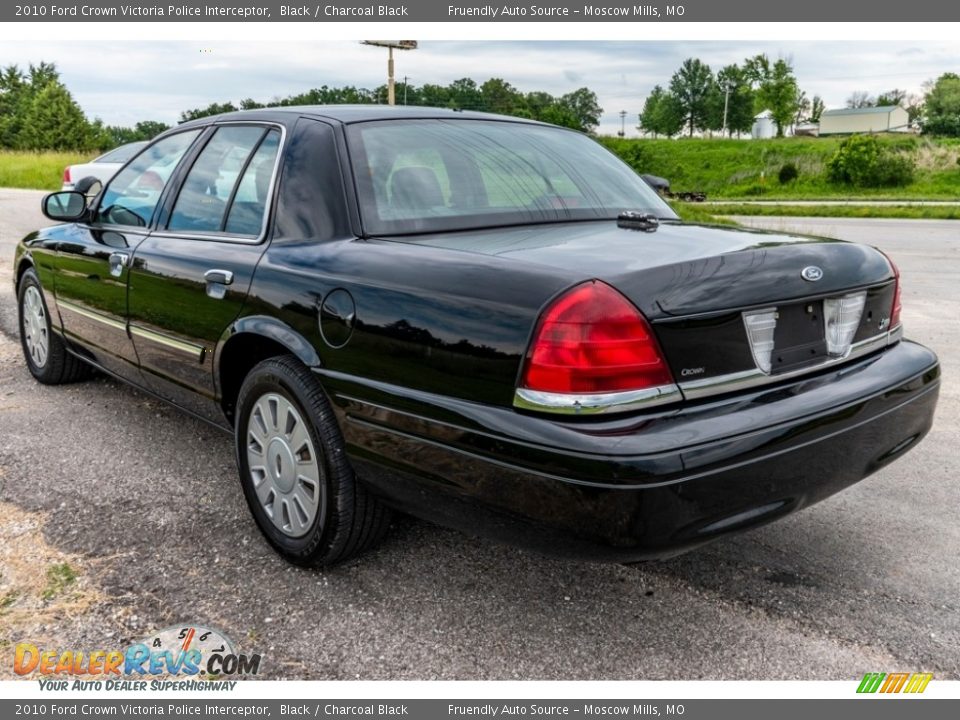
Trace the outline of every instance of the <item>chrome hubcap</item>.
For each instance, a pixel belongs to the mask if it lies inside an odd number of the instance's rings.
[[[301,537],[309,531],[318,513],[323,513],[326,499],[320,463],[306,424],[296,407],[285,397],[275,392],[261,395],[255,404],[247,422],[246,449],[250,475],[257,498],[264,511],[278,529],[289,537]]]
[[[48,357],[49,343],[49,328],[46,314],[40,292],[35,286],[31,285],[26,290],[24,295],[22,311],[23,320],[22,327],[25,345],[33,363],[38,368],[44,368]]]

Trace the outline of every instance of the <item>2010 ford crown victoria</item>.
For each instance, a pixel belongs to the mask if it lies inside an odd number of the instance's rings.
[[[128,163],[89,204],[81,193],[57,192],[44,198],[44,213],[61,224],[30,234],[17,248],[15,270],[23,349],[30,373],[48,385],[79,380],[96,367],[232,432],[242,489],[262,534],[294,563],[324,565],[355,555],[383,535],[391,507],[446,525],[556,553],[620,561],[664,558],[808,506],[860,480],[913,448],[931,426],[939,388],[939,365],[934,353],[901,337],[899,272],[890,260],[872,247],[838,241],[684,224],[634,172],[585,135],[525,120],[446,110],[343,106],[249,111],[188,122],[163,134]]]

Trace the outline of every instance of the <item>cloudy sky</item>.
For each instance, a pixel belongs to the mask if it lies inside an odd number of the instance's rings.
[[[666,84],[673,72],[686,57],[699,57],[715,69],[760,53],[791,58],[802,89],[810,96],[821,95],[829,107],[842,106],[852,91],[863,90],[875,94],[897,87],[919,94],[924,82],[946,71],[960,72],[960,46],[955,43],[881,42],[762,42],[740,41],[600,42],[504,41],[460,42],[422,41],[419,50],[397,54],[397,78],[408,75],[412,84],[445,84],[464,76],[481,82],[490,77],[502,77],[522,91],[543,90],[559,95],[586,85],[597,93],[604,111],[601,132],[615,133],[620,127],[619,110],[626,110],[628,135],[647,94],[655,84]],[[0,65],[56,62],[69,89],[90,117],[100,117],[108,124],[128,125],[145,118],[175,123],[181,110],[249,97],[264,101],[321,86],[353,85],[372,88],[385,82],[386,51],[352,42],[230,42],[206,44],[167,41],[149,42],[5,41],[0,47]]]

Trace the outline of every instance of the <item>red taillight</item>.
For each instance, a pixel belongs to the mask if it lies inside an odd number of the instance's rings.
[[[575,287],[553,302],[539,320],[527,357],[521,383],[522,388],[543,392],[599,394],[644,389],[673,383],[672,376],[649,325],[637,308],[615,289],[599,281],[592,281]]]
[[[898,268],[890,256],[883,253],[888,261],[894,274],[894,294],[889,325],[889,329],[893,329],[900,325],[901,321],[900,319],[902,307],[900,273]]]
[[[63,175],[63,183],[70,183],[71,181],[70,166],[66,166]]]

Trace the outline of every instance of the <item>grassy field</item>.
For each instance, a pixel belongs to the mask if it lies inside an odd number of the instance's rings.
[[[960,205],[946,206],[891,205],[887,206],[853,205],[802,206],[781,204],[760,205],[729,203],[713,204],[701,208],[700,212],[708,216],[712,214],[722,215],[761,216],[878,218],[929,219],[944,219],[955,220],[960,219]],[[699,223],[706,220],[691,220]]]
[[[95,155],[88,153],[66,152],[42,152],[0,151],[0,187],[45,190],[56,190],[61,187],[64,168],[68,165],[87,161]]]
[[[856,189],[846,185],[830,183],[826,175],[827,163],[840,145],[841,138],[791,138],[762,140],[686,139],[666,140],[601,138],[601,142],[620,156],[639,172],[661,176],[670,180],[673,191],[705,191],[710,199],[902,199],[960,199],[960,139],[938,140],[911,136],[880,136],[881,142],[893,150],[910,155],[916,164],[915,181],[904,187],[876,189]],[[782,185],[778,181],[779,169],[786,163],[792,163],[800,170],[798,179]]]

